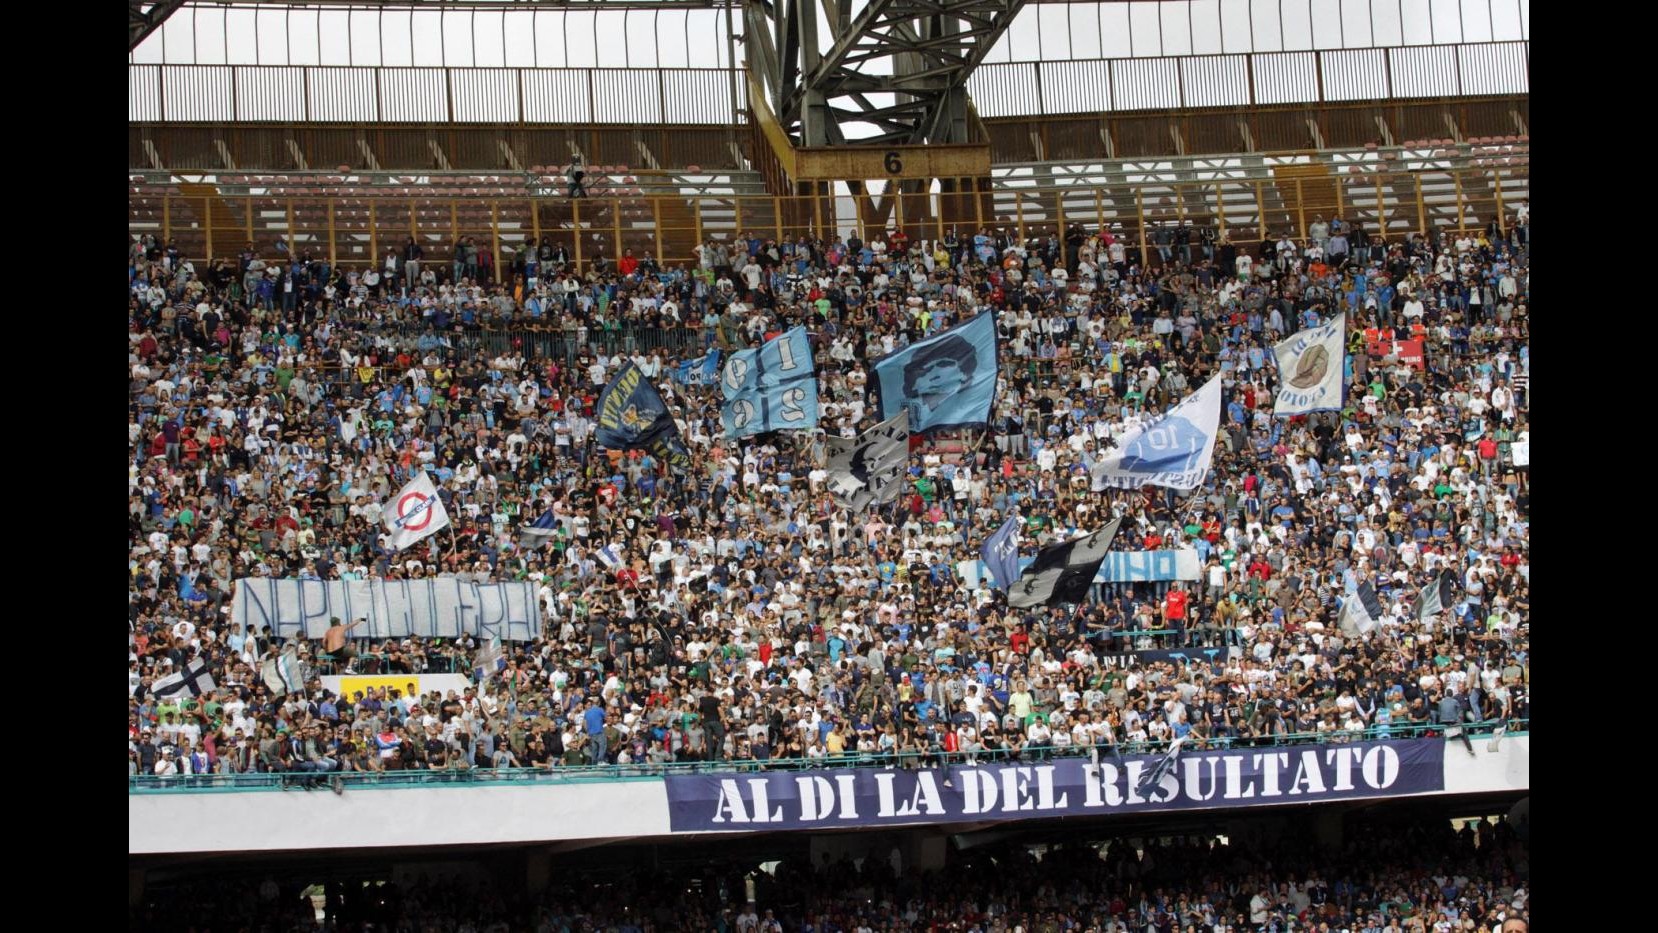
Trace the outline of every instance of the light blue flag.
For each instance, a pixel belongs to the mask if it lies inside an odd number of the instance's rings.
[[[1018,579],[1020,571],[1018,556],[1020,518],[1013,514],[985,543],[981,551],[981,557],[993,580],[996,588],[1005,591]]]
[[[726,402],[721,408],[721,424],[727,437],[735,438],[773,431],[817,428],[819,420],[818,384],[814,375],[774,388],[756,388],[744,392]]]
[[[721,386],[727,400],[732,400],[748,392],[762,388],[777,388],[813,374],[813,358],[809,335],[804,327],[795,327],[784,334],[765,342],[760,348],[733,352],[721,368]]]
[[[722,370],[720,381],[726,401],[721,407],[721,423],[726,437],[735,438],[772,431],[815,428],[819,420],[818,385],[814,372],[811,345],[805,327],[796,327],[756,348],[731,354]]]
[[[997,334],[992,313],[986,312],[971,320],[876,361],[883,420],[892,418],[902,411],[909,411],[911,432],[920,433],[939,428],[988,424],[997,382]]]
[[[721,351],[717,348],[713,348],[704,356],[684,361],[678,364],[672,375],[675,381],[682,385],[692,386],[697,385],[713,385],[719,378],[720,371]]]
[[[1178,489],[1192,489],[1201,485],[1210,468],[1222,410],[1221,376],[1217,375],[1161,417],[1141,427],[1132,429],[1116,439],[1116,446],[1096,463],[1093,474],[1095,488],[1139,488],[1148,484]]]

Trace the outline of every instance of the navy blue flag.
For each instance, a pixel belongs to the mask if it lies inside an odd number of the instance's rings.
[[[560,524],[550,509],[532,523],[523,527],[520,533],[519,544],[522,549],[534,549],[551,540]]]
[[[986,541],[981,551],[981,557],[990,573],[996,588],[1007,591],[1017,579],[1020,571],[1018,557],[1020,519],[1015,515],[1009,517],[999,530]]]
[[[997,382],[997,334],[992,312],[985,312],[969,321],[886,356],[874,364],[878,379],[883,420],[895,417],[901,410],[910,413],[910,431],[920,433],[940,428],[988,424]]]
[[[601,447],[620,450],[643,449],[677,469],[688,469],[690,459],[679,432],[660,394],[634,362],[628,361],[598,398],[596,439]]]

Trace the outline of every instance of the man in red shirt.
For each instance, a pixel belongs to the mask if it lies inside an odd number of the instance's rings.
[[[1185,592],[1181,583],[1174,582],[1165,597],[1163,607],[1164,628],[1184,629],[1187,617],[1189,598],[1189,594]]]

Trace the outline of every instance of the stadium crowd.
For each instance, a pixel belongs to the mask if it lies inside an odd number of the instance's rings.
[[[869,858],[806,866],[783,861],[772,874],[735,862],[705,862],[699,867],[634,870],[618,875],[581,867],[557,868],[546,890],[534,895],[505,877],[485,883],[451,876],[384,885],[332,884],[313,901],[302,884],[279,884],[273,877],[236,884],[158,888],[134,912],[131,927],[150,930],[392,931],[396,933],[573,933],[586,930],[613,933],[945,933],[1289,933],[1529,933],[1529,851],[1505,822],[1453,830],[1448,822],[1401,821],[1349,830],[1346,846],[1325,849],[1290,822],[1286,835],[1268,845],[1220,844],[1211,837],[1111,841],[1106,847],[1051,847],[1039,855],[1019,844],[955,855],[948,872],[921,873]]]
[[[336,772],[891,756],[1040,755],[1102,744],[1152,748],[1184,734],[1200,744],[1390,736],[1446,723],[1529,718],[1529,215],[1520,223],[1399,238],[1336,219],[1250,244],[1178,229],[1155,239],[1148,264],[1120,234],[1074,228],[1021,240],[999,229],[923,242],[896,231],[782,243],[753,236],[704,245],[689,268],[626,256],[574,268],[558,243],[525,244],[494,269],[463,248],[452,262],[429,262],[413,242],[368,268],[336,268],[315,254],[242,254],[203,265],[146,235],[129,243],[129,774],[282,771],[314,776]],[[511,645],[474,688],[441,696],[383,689],[333,696],[316,674],[472,672],[483,647],[474,639],[359,639],[340,623],[334,645],[300,639],[306,691],[273,696],[259,673],[284,640],[228,623],[238,578],[409,579],[534,580],[546,611],[541,638]],[[835,508],[824,483],[824,437],[870,427],[870,360],[980,313],[995,313],[1003,359],[995,412],[986,429],[913,450],[907,486],[895,502],[856,516]],[[1020,611],[960,569],[1014,509],[1024,519],[1026,552],[1124,516],[1115,550],[1195,549],[1203,570],[1197,581],[1100,585],[1088,604]],[[744,347],[799,323],[814,335],[822,405],[819,432],[722,438],[716,386],[669,384],[677,363],[710,347]],[[1217,371],[1226,375],[1223,432],[1207,482],[1196,492],[1093,489],[1088,466],[1126,429],[1168,409]],[[1349,316],[1351,390],[1340,414],[1274,419],[1274,342],[1343,311]],[[593,402],[628,356],[665,389],[694,462],[682,475],[647,453],[597,447]],[[435,479],[455,528],[398,553],[386,547],[381,504],[419,469]],[[1362,581],[1373,585],[1386,611],[1380,629],[1362,638],[1338,631],[1337,606]],[[217,689],[156,698],[152,683],[202,659]],[[525,356],[523,341],[544,330],[567,337],[570,356]],[[527,547],[520,529],[551,510],[560,524],[550,541]],[[1421,587],[1446,579],[1445,613],[1417,618]],[[1216,655],[1138,656],[1137,651],[1218,647]]]

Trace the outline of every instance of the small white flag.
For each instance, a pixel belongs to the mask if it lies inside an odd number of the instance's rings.
[[[383,519],[390,534],[390,543],[394,549],[401,550],[413,545],[450,524],[447,512],[429,476],[423,471],[401,489],[383,508]]]

